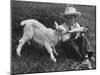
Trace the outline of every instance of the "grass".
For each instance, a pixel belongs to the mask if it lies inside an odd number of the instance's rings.
[[[62,24],[64,21],[64,19],[58,16],[60,13],[64,12],[64,10],[66,6],[66,4],[60,4],[46,3],[30,2],[26,2],[20,1],[22,2],[16,1],[12,1],[11,6],[11,17],[12,25],[11,23],[12,39],[11,41],[12,45],[12,53],[11,66],[12,72],[13,74],[28,73],[37,73],[46,72],[69,71],[75,70],[75,66],[80,63],[66,57],[68,56],[63,54],[65,53],[60,49],[57,49],[57,51],[59,55],[58,57],[56,56],[55,56],[57,59],[57,63],[52,62],[48,53],[45,48],[42,48],[38,46],[35,46],[33,42],[31,45],[29,45],[26,43],[22,49],[22,53],[21,57],[18,57],[16,54],[16,50],[18,43],[19,39],[22,37],[23,31],[23,27],[20,26],[20,22],[23,20],[27,19],[32,18],[36,19],[43,23],[46,27],[49,27],[54,28],[54,21],[56,21],[60,24]],[[80,18],[79,16],[78,22],[83,26],[87,26],[89,30],[89,32],[87,36],[90,42],[91,47],[95,52],[96,48],[96,22],[96,11],[95,13],[96,8],[95,6],[91,6],[77,5],[72,5],[75,7],[81,12],[82,12],[82,16]],[[93,62],[92,60],[92,66],[95,70],[96,66],[96,62],[95,61]],[[86,65],[83,65],[82,70],[88,69]],[[96,57],[96,54],[92,55],[95,57]]]

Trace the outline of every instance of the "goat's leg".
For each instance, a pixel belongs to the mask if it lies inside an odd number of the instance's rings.
[[[21,54],[21,49],[26,42],[28,42],[29,38],[30,37],[26,34],[28,33],[24,33],[23,37],[19,40],[19,44],[16,50],[18,56],[22,55]]]
[[[19,44],[16,51],[18,53],[16,54],[20,56],[21,54],[21,49],[26,42],[31,42],[28,40],[32,39],[33,33],[33,31],[32,30],[28,31],[26,30],[23,35],[23,37],[19,40]]]
[[[56,51],[55,47],[53,46],[52,45],[53,51],[58,57],[58,53]]]
[[[49,43],[45,42],[45,46],[48,51],[48,52],[50,55],[51,59],[55,62],[56,62],[56,59],[53,54],[53,50],[50,45]]]
[[[19,44],[16,50],[18,56],[22,55],[21,54],[21,50],[22,46],[26,43],[25,42],[23,39],[23,38],[19,40]]]
[[[53,52],[58,56],[58,54],[55,49],[56,48],[53,48]]]

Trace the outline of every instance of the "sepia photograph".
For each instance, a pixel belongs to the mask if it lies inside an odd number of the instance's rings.
[[[72,71],[91,70],[91,71],[96,69],[96,6],[94,5],[82,5],[78,4],[60,3],[41,2],[31,1],[23,1],[11,0],[11,74],[15,75],[18,74],[26,74],[43,73]]]

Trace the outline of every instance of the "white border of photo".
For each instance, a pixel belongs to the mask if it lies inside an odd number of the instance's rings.
[[[11,30],[11,22],[10,24],[11,20],[10,5],[10,0],[1,0],[0,3],[0,11],[1,9],[0,16],[0,75],[9,75],[10,73],[10,62],[11,52],[11,48],[9,47],[11,47],[10,43],[11,45],[11,32],[10,34]],[[32,75],[67,75],[65,74],[70,75],[68,74],[72,75],[74,74],[81,75],[79,74],[84,75],[98,75],[100,72],[100,53],[99,55],[100,51],[99,49],[100,37],[99,33],[100,31],[100,21],[99,23],[100,17],[100,0],[18,0],[21,1],[32,1],[41,2],[45,2],[60,3],[68,3],[73,4],[88,5],[96,5],[96,29],[97,34],[96,35],[96,58],[97,56],[96,63],[97,63],[96,66],[96,70],[88,70],[76,71],[72,71],[58,72],[42,73],[36,73]],[[27,75],[29,74],[24,74]],[[31,75],[30,73],[29,75]]]

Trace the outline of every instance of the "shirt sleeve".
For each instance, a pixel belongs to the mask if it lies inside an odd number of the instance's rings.
[[[76,39],[81,36],[80,35],[80,34],[79,31],[76,35],[75,39]],[[80,24],[78,23],[76,23],[76,27],[79,28],[80,26]]]

